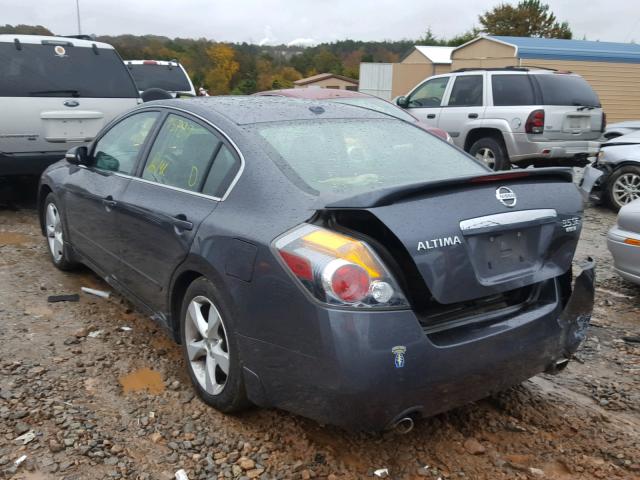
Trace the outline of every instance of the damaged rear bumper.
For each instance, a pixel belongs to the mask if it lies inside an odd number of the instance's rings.
[[[471,325],[449,335],[432,336],[424,331],[411,310],[379,312],[350,312],[319,308],[318,312],[328,329],[322,333],[326,348],[323,356],[313,356],[244,337],[240,339],[243,352],[251,352],[246,363],[245,379],[250,398],[258,405],[279,407],[323,423],[336,424],[350,429],[381,430],[390,427],[405,416],[430,416],[479,399],[508,388],[544,371],[551,371],[571,357],[585,337],[593,308],[594,288],[594,262],[590,259],[582,265],[583,271],[575,280],[572,294],[566,303],[561,301],[559,281],[552,282],[557,294],[556,301],[489,324]]]

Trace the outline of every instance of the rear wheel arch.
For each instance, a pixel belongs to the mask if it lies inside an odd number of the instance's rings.
[[[479,140],[483,138],[489,137],[493,138],[501,143],[506,153],[507,151],[504,138],[502,133],[499,129],[495,128],[476,128],[469,131],[465,139],[464,146],[464,150],[468,152],[473,144]]]
[[[180,335],[181,311],[185,295],[190,285],[200,278],[205,278],[215,285],[218,290],[229,300],[229,296],[227,292],[221,276],[213,267],[203,264],[204,262],[195,258],[188,258],[177,271],[171,284],[170,293],[168,301],[170,317],[170,327],[176,341],[180,343]]]

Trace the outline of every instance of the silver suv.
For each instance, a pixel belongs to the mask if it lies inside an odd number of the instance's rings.
[[[507,67],[496,69],[464,69],[429,78],[417,86],[406,96],[398,97],[395,102],[423,121],[447,131],[456,145],[483,161],[496,170],[508,169],[512,163],[520,166],[585,165],[588,157],[597,154],[599,143],[606,121],[598,96],[582,77],[574,73],[549,70]]]
[[[0,176],[40,174],[48,165],[63,158],[67,150],[73,146],[91,141],[101,128],[115,117],[141,102],[137,88],[132,77],[117,52],[111,45],[84,39],[61,37],[26,35],[0,35]]]

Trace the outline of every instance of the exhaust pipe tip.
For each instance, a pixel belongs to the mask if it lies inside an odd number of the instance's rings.
[[[566,368],[569,363],[570,359],[568,358],[562,358],[553,363],[551,366],[549,366],[545,372],[549,374],[554,375],[558,374]]]
[[[414,426],[414,421],[412,417],[408,416],[400,419],[394,425],[393,430],[401,434],[407,434],[413,430]]]

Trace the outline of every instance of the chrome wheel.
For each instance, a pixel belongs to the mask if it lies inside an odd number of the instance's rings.
[[[640,197],[640,175],[635,173],[624,173],[618,177],[612,187],[613,200],[621,207]]]
[[[60,262],[63,257],[63,252],[64,246],[63,239],[62,224],[58,210],[54,203],[48,203],[46,210],[46,217],[45,221],[46,227],[46,232],[49,248],[52,256],[55,262]]]
[[[210,300],[203,296],[197,296],[190,301],[186,314],[185,323],[185,344],[190,367],[200,386],[210,395],[217,395],[222,392],[226,384],[229,373],[230,360],[226,330],[221,316],[218,310]]]
[[[476,152],[475,157],[479,160],[485,163],[491,170],[495,169],[496,160],[495,153],[490,149],[486,147],[482,147]]]

